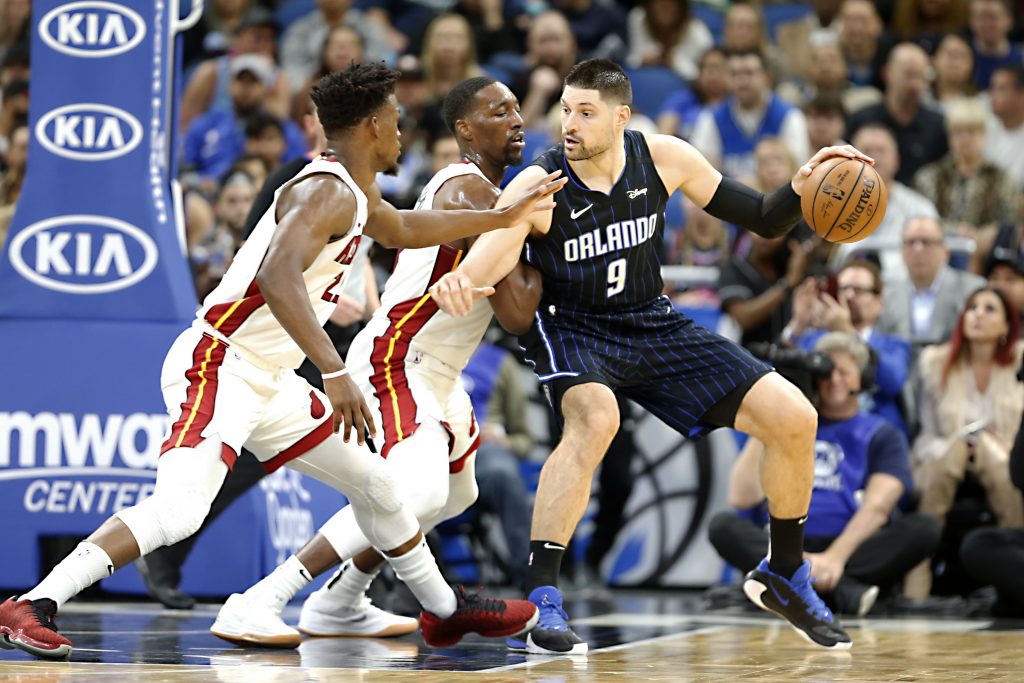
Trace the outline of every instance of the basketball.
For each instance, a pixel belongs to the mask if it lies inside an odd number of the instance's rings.
[[[836,243],[853,243],[865,239],[879,226],[885,214],[887,203],[887,188],[873,166],[861,160],[842,157],[827,159],[814,169],[804,185],[805,190],[801,197],[801,205],[803,216],[812,229],[825,240]]]

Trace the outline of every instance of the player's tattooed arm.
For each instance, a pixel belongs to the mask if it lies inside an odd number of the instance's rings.
[[[507,229],[490,232],[480,237],[472,247],[460,266],[452,273],[447,274],[431,287],[430,292],[441,308],[452,315],[466,315],[478,298],[493,293],[492,287],[507,276],[516,267],[526,238],[544,217],[550,222],[550,208],[524,216],[520,221],[510,225]],[[513,179],[505,189],[498,201],[498,207],[512,204],[511,198],[519,195],[523,190],[546,176],[545,171],[538,166],[530,166]]]
[[[540,272],[520,261],[507,276],[496,284],[490,302],[496,318],[503,329],[512,334],[525,334],[531,327],[541,294],[541,283]],[[483,209],[492,208],[500,195],[500,190],[476,174],[460,176],[451,179],[439,188],[434,200],[433,209]],[[475,242],[475,238],[469,238],[460,246],[467,249]]]
[[[276,217],[278,223],[265,258],[256,276],[257,284],[270,310],[284,329],[324,375],[344,370],[344,364],[333,343],[316,318],[302,274],[314,261],[332,237],[345,235],[351,227],[357,206],[355,197],[347,186],[334,176],[316,173],[286,187],[279,198]],[[347,375],[324,380],[325,391],[333,406],[335,432],[344,428],[343,435],[346,441],[354,427],[359,443],[363,443],[365,433],[375,433],[372,418],[359,390]]]
[[[438,245],[516,224],[534,211],[553,208],[554,202],[551,196],[565,184],[566,179],[559,177],[560,171],[544,176],[518,194],[514,200],[498,208],[485,210],[456,210],[452,211],[420,210],[400,211],[386,202],[381,202],[368,220],[365,232],[386,247],[399,247],[418,248]]]

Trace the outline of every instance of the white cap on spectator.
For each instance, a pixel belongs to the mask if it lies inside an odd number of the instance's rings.
[[[253,53],[239,54],[232,58],[230,64],[230,73],[233,78],[244,72],[249,72],[268,87],[272,87],[276,79],[276,69],[274,63],[266,56]]]

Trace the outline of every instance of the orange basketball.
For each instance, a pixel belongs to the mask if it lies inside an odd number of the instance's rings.
[[[887,188],[873,167],[863,161],[841,157],[836,157],[819,164],[805,182],[801,202],[803,216],[812,229],[825,240],[836,243],[852,243],[865,239],[879,226],[885,213],[887,204]]]

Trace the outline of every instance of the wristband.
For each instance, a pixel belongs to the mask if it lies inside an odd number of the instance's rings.
[[[325,380],[337,378],[347,375],[349,371],[347,367],[337,371],[333,372],[320,375],[324,381]]]

